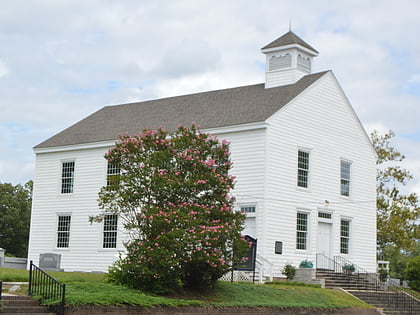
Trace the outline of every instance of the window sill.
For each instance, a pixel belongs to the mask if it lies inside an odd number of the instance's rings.
[[[308,188],[296,186],[296,190],[302,192],[307,192],[307,193],[311,192],[310,188],[308,186]]]
[[[116,252],[121,251],[117,248],[100,248],[99,247],[98,252]]]
[[[310,250],[306,249],[307,250],[295,249],[295,253],[298,254],[310,254]]]
[[[54,249],[53,250],[53,251],[64,252],[69,252],[72,250],[69,248],[56,248]]]

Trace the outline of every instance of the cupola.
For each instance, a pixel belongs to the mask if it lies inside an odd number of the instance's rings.
[[[268,88],[285,85],[292,84],[298,81],[303,76],[311,73],[312,62],[312,58],[318,55],[318,51],[316,50],[291,31],[290,31],[262,48],[261,50],[266,56],[266,71],[265,88]]]

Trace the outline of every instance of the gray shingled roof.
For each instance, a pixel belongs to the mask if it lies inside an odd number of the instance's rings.
[[[325,71],[320,73],[307,75],[294,84],[265,89],[264,84],[260,84],[207,92],[114,106],[107,106],[101,109],[38,145],[34,148],[42,148],[87,143],[117,139],[120,134],[137,134],[146,129],[155,129],[161,126],[173,132],[180,125],[190,125],[193,121],[204,129],[257,122],[263,122],[326,73]]]
[[[262,48],[262,50],[276,47],[289,45],[294,44],[299,44],[304,47],[313,51],[318,54],[318,51],[314,49],[314,48],[299,37],[294,33],[291,31],[288,32]]]

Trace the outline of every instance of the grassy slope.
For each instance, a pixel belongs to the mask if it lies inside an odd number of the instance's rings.
[[[283,284],[261,285],[254,285],[246,283],[239,283],[219,282],[215,289],[205,294],[192,294],[184,295],[180,294],[175,298],[155,296],[104,282],[105,274],[51,272],[50,274],[66,284],[67,289],[66,300],[67,304],[76,306],[85,304],[104,305],[140,305],[146,307],[161,305],[173,306],[192,305],[241,306],[251,307],[264,306],[275,307],[330,308],[353,307],[368,307],[370,306],[342,292],[332,290]],[[28,272],[23,270],[5,269],[0,269],[0,278],[4,281],[28,281]]]

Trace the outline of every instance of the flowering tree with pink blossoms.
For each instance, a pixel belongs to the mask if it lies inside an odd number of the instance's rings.
[[[131,234],[131,240],[125,244],[126,252],[110,269],[109,276],[111,280],[132,287],[162,293],[182,287],[201,289],[211,286],[217,279],[230,270],[234,260],[233,249],[235,248],[235,257],[242,257],[236,252],[244,252],[248,245],[240,234],[243,227],[244,216],[231,208],[235,198],[228,195],[234,184],[234,177],[228,174],[231,165],[228,142],[219,140],[215,137],[201,131],[193,124],[191,128],[180,127],[173,135],[162,128],[153,131],[149,130],[134,136],[123,135],[116,144],[105,156],[109,163],[117,164],[121,171],[119,175],[113,175],[109,185],[99,192],[99,203],[104,212],[117,214],[124,222],[124,226]],[[101,215],[91,219],[100,221]]]

